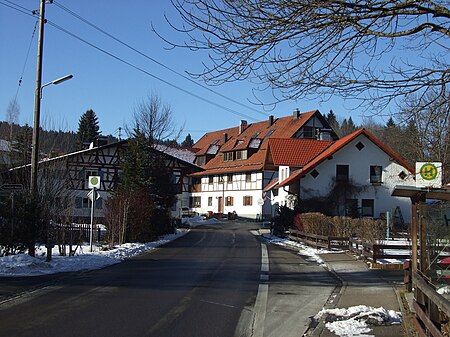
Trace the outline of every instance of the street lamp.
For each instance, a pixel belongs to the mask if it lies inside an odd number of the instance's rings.
[[[64,76],[52,81],[45,84],[41,86],[40,91],[40,100],[42,97],[42,92],[43,88],[49,85],[56,85],[71,79],[72,77],[73,79],[73,75],[69,74],[71,75],[68,75]]]
[[[40,118],[40,110],[41,106],[42,92],[43,88],[49,85],[56,85],[71,79],[74,75],[66,75],[45,84],[41,86],[36,89],[35,105],[34,118],[33,137],[32,142],[32,150],[31,173],[31,192],[33,197],[37,197],[37,177],[38,155],[39,140]]]

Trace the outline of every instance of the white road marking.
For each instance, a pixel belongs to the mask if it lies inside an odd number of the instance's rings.
[[[255,315],[253,326],[254,326],[252,337],[263,337],[264,333],[264,325],[266,313],[267,304],[268,296],[268,284],[259,284],[258,292],[256,300],[254,309]]]

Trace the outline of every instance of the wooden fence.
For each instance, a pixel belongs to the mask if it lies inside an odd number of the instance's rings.
[[[90,224],[69,224],[65,225],[59,224],[54,227],[54,238],[56,244],[66,244],[84,242],[88,242],[90,239]],[[93,234],[93,240],[97,242],[102,240],[103,236],[104,236],[99,226],[94,225]]]
[[[307,245],[316,248],[322,248],[330,250],[348,250],[355,254],[363,257],[369,261],[375,263],[381,259],[396,259],[403,260],[410,259],[411,253],[411,245],[399,244],[377,244],[365,242],[353,238],[332,236],[326,236],[307,233],[291,229],[288,234],[289,239],[306,244]]]
[[[325,236],[307,233],[296,230],[291,229],[289,232],[289,238],[295,241],[304,243],[315,248],[322,248],[330,250],[336,249],[337,250],[347,250],[349,246],[349,238],[345,237],[329,236]]]
[[[350,243],[349,248],[350,252],[363,257],[371,262],[376,263],[381,259],[391,259],[406,260],[411,258],[411,245],[399,244],[384,244],[372,243],[364,242],[357,239],[351,238],[349,239]]]

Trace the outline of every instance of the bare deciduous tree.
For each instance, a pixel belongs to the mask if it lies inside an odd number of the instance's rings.
[[[6,112],[6,120],[10,125],[10,139],[8,140],[12,141],[13,139],[13,125],[17,123],[20,113],[20,107],[16,99],[12,99],[9,103]]]
[[[134,110],[133,115],[132,127],[127,127],[127,131],[130,136],[140,133],[152,144],[155,142],[170,138],[178,139],[182,131],[176,129],[173,119],[173,113],[171,108],[168,104],[164,104],[159,96],[155,94],[151,94],[145,99],[138,103],[138,104]]]
[[[237,80],[250,79],[272,89],[277,100],[298,99],[314,95],[319,99],[325,100],[335,94],[345,97],[357,98],[375,108],[381,109],[398,97],[413,93],[423,94],[431,90],[437,90],[448,97],[448,86],[450,75],[448,59],[450,30],[450,12],[447,1],[374,0],[366,1],[247,0],[171,0],[183,21],[181,26],[174,24],[175,20],[166,19],[175,30],[189,35],[185,42],[166,41],[176,47],[180,46],[209,52],[209,61],[199,76],[212,83],[220,83]]]

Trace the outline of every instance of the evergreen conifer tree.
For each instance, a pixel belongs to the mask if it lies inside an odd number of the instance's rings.
[[[99,126],[97,117],[95,113],[92,109],[89,109],[80,117],[77,135],[77,141],[76,145],[78,150],[84,149],[84,144],[94,142],[101,133],[99,130]]]
[[[194,142],[190,134],[188,134],[185,139],[182,143],[181,146],[184,147],[189,148],[193,146],[194,144]]]

